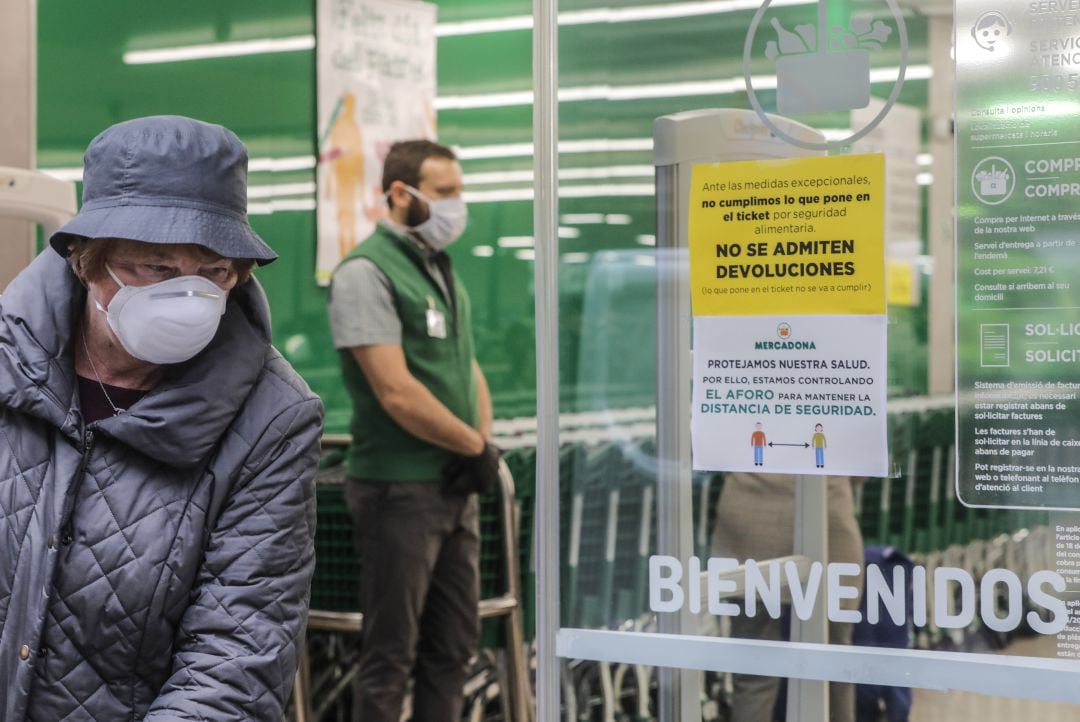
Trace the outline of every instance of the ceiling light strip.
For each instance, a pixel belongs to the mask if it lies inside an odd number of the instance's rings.
[[[252,185],[248,187],[248,199],[274,198],[286,196],[303,195],[313,195],[316,191],[316,186],[315,182],[303,182],[299,183],[294,183],[259,185]]]
[[[559,102],[576,102],[594,100],[619,101],[662,98],[728,94],[745,92],[745,80],[741,77],[710,81],[696,81],[620,86],[587,86],[564,88],[559,91]],[[515,91],[509,92],[439,96],[434,103],[438,110],[464,110],[531,105],[533,101],[533,91]],[[895,67],[872,69],[870,75],[870,82],[874,84],[895,82],[899,69]],[[908,66],[905,76],[907,80],[926,80],[932,76],[932,68],[928,65]],[[777,84],[776,75],[763,75],[750,78],[756,90],[775,89]]]
[[[315,155],[300,156],[277,158],[258,158],[249,160],[248,172],[282,172],[313,169],[317,163]]]
[[[560,180],[601,180],[613,178],[652,178],[656,172],[653,165],[626,165],[624,166],[590,167],[560,169],[558,176]],[[485,185],[507,183],[532,183],[534,173],[530,170],[469,173],[464,176],[465,186],[472,187],[479,185]]]
[[[629,138],[625,139],[585,139],[559,142],[559,152],[566,154],[636,151],[652,151],[652,138]],[[517,143],[459,147],[454,148],[460,160],[501,159],[532,156],[533,151],[532,143]],[[316,157],[310,155],[276,158],[266,157],[250,159],[248,173],[271,173],[308,170],[316,168]],[[516,172],[510,171],[499,173],[476,173],[467,175],[469,182],[482,183],[505,182],[532,182],[532,170]],[[83,171],[81,167],[39,168],[43,173],[62,180],[82,182]],[[645,166],[612,166],[610,177],[631,177],[644,170]],[[566,179],[584,178],[583,173],[600,173],[602,169],[566,169]],[[498,179],[491,179],[496,176],[506,176]]]
[[[248,167],[249,173],[272,172],[270,173],[309,170],[316,167],[316,158],[312,155],[276,158],[266,157],[250,159]],[[57,168],[38,168],[42,172],[58,179],[78,182],[82,181],[83,167],[59,167]]]
[[[558,147],[560,154],[622,152],[652,151],[652,139],[648,137],[643,138],[609,139],[585,139],[560,141]],[[460,160],[501,159],[515,157],[529,157],[533,155],[534,149],[532,143],[510,143],[476,146],[454,147],[455,152]]]
[[[597,184],[570,186],[559,186],[559,198],[627,197],[646,197],[655,195],[655,185],[650,184]],[[469,203],[503,202],[508,201],[532,201],[534,197],[533,188],[502,189],[483,191],[465,191],[463,198]]]
[[[686,2],[625,8],[599,8],[558,13],[559,26],[573,26],[606,23],[621,23],[704,16],[756,10],[760,5],[760,0],[711,0],[703,2]],[[436,36],[441,37],[462,36],[511,31],[531,30],[533,26],[533,17],[526,15],[468,21],[441,23],[436,26]],[[776,7],[812,4],[815,0],[774,0],[769,6]]]
[[[248,215],[269,215],[277,212],[288,211],[314,211],[317,207],[316,198],[289,199],[277,199],[261,203],[253,203],[249,204],[247,209]]]
[[[440,23],[436,25],[435,33],[437,37],[468,36],[491,33],[512,31],[531,30],[533,26],[533,19],[531,15],[522,15],[466,21]]]
[[[153,49],[128,51],[123,54],[123,62],[127,65],[157,64],[217,58],[313,50],[317,43],[313,34],[281,38],[269,38]]]
[[[316,38],[313,33],[279,38],[268,38],[127,51],[123,56],[123,62],[128,65],[156,64],[287,52],[310,51],[316,47]],[[705,16],[755,10],[761,3],[757,0],[710,0],[703,2],[687,2],[623,8],[602,8],[561,12],[558,21],[560,26],[578,26],[596,24],[614,24]],[[533,17],[525,15],[467,21],[440,23],[435,27],[436,37],[468,36],[501,32],[532,30]],[[770,7],[795,6],[813,4],[814,0],[774,0]]]

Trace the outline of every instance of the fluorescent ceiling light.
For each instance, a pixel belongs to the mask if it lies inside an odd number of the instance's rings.
[[[154,64],[197,60],[215,58],[244,56],[261,54],[304,51],[314,49],[316,45],[315,35],[304,35],[273,39],[269,38],[153,49],[130,51],[124,53],[123,62],[128,65]]]
[[[624,184],[590,185],[559,187],[558,193],[561,198],[620,197],[654,196],[655,192],[655,184]]]
[[[569,26],[602,23],[621,23],[723,14],[732,12],[756,10],[760,4],[759,0],[712,0],[703,2],[686,2],[656,5],[646,5],[628,8],[601,8],[563,12],[558,14],[558,25]],[[528,30],[533,28],[533,17],[527,15],[469,21],[441,23],[436,26],[436,36],[441,37],[471,35],[498,32]],[[815,0],[775,0],[769,5],[773,7],[812,4]]]
[[[495,250],[491,245],[480,245],[472,248],[472,256],[481,257],[485,258],[494,256]]]
[[[316,159],[314,155],[276,158],[266,157],[250,159],[248,167],[249,173],[294,171],[312,169],[316,167]],[[81,182],[83,173],[83,167],[62,167],[60,168],[39,168],[41,172],[60,179]]]
[[[745,80],[741,76],[726,79],[620,86],[597,85],[563,88],[558,91],[559,102],[575,102],[595,100],[620,101],[660,98],[731,94],[745,92]],[[534,93],[530,90],[507,92],[441,96],[434,101],[437,110],[462,110],[530,105],[534,103]],[[872,69],[870,73],[870,82],[875,84],[895,81],[898,71],[897,67]],[[924,80],[932,77],[932,70],[929,65],[916,65],[907,67],[905,78],[909,80]],[[777,83],[775,74],[751,77],[754,90],[775,89]]]
[[[534,245],[534,238],[531,236],[504,236],[497,239],[497,245],[501,248],[532,248]]]
[[[641,234],[643,235],[638,235],[636,239],[638,244],[648,246],[656,246],[656,240],[655,235],[647,234]]]
[[[466,173],[463,180],[466,187],[491,184],[532,182],[533,178],[533,171],[529,170],[521,170],[519,171],[504,171],[488,172]]]
[[[920,166],[930,166],[933,162],[933,158],[932,154],[928,153],[921,153],[916,156],[916,164]]]
[[[654,184],[591,184],[593,185],[560,186],[558,193],[562,198],[631,197],[653,196],[655,192]],[[466,191],[463,196],[467,203],[478,203],[534,200],[534,191],[530,186],[521,188],[503,189],[484,191]]]
[[[305,34],[280,38],[268,38],[127,51],[123,56],[123,63],[130,65],[166,63],[273,53],[308,51],[316,47],[315,35]],[[760,4],[757,0],[708,0],[703,2],[686,2],[623,8],[602,8],[564,12],[558,15],[558,25],[563,26],[576,26],[594,24],[612,24],[692,17],[756,10]],[[533,26],[533,17],[526,15],[436,24],[436,37],[465,36],[499,32],[531,30]],[[815,0],[773,0],[771,7],[791,6],[812,4]]]
[[[619,166],[569,168],[559,169],[558,176],[560,180],[602,180],[612,178],[642,177],[651,179],[655,174],[655,168],[650,165],[625,165]],[[520,170],[518,171],[504,171],[473,173],[465,174],[464,181],[466,186],[471,186],[491,184],[533,182],[533,170]]]
[[[514,253],[515,258],[520,260],[531,261],[535,260],[535,251],[532,249],[521,249]]]
[[[560,154],[618,152],[631,151],[651,151],[653,147],[652,138],[606,139],[588,139],[560,141],[558,147]],[[534,146],[530,143],[510,143],[479,146],[455,147],[455,152],[460,160],[497,159],[515,157],[528,157],[534,155]]]
[[[526,15],[465,21],[441,23],[436,25],[435,33],[437,37],[462,36],[511,31],[531,30],[533,26],[533,17]]]
[[[560,142],[559,147],[561,153],[579,153],[633,151],[648,151],[652,149],[652,138],[632,138],[628,139],[590,139]],[[559,173],[561,180],[601,180],[606,178],[649,177],[654,176],[654,167],[645,165],[626,165],[589,168],[564,168]],[[460,159],[495,159],[532,156],[533,144],[503,144],[457,148],[455,151]],[[251,158],[248,169],[250,173],[268,172],[272,173],[315,169],[317,164],[315,156],[294,156],[278,158]],[[531,183],[533,179],[533,170],[484,172],[465,174],[466,186],[514,182]],[[39,168],[43,173],[62,180],[81,182],[84,169],[80,167]],[[250,186],[251,190],[264,186]],[[305,193],[315,191],[301,190]],[[272,195],[283,195],[279,192]]]
[[[653,150],[653,142],[651,137],[643,138],[609,139],[593,139],[560,141],[558,145],[560,153],[611,152]]]
[[[248,172],[277,172],[303,170],[315,168],[317,163],[315,155],[301,156],[278,158],[258,158],[249,160]]]
[[[484,108],[529,105],[533,104],[533,91],[515,91],[514,92],[492,93],[458,96],[444,96],[436,97],[434,104],[435,110]]]
[[[317,203],[314,197],[305,199],[276,199],[270,202],[274,210],[310,211],[317,209]]]
[[[248,205],[248,215],[267,215],[282,211],[314,211],[317,206],[315,198],[309,198],[307,199],[277,199],[263,203],[254,203]]]
[[[254,185],[248,185],[248,200],[296,196],[313,196],[316,191],[316,184],[312,182]],[[316,200],[312,197],[307,199],[296,199],[284,202],[276,201],[270,204],[250,203],[248,213],[253,214],[266,214],[281,210],[314,210]],[[83,169],[79,168],[56,168],[52,169],[40,169],[43,173],[59,179],[78,182],[82,181]],[[272,163],[274,159],[264,159]]]
[[[592,168],[568,168],[559,170],[559,180],[587,180],[613,178],[640,177],[653,178],[655,174],[655,167],[650,165],[625,165],[621,166],[611,166]]]
[[[313,182],[303,182],[299,183],[256,185],[248,187],[248,199],[279,197],[299,195],[310,195],[316,193],[316,184]]]
[[[565,226],[558,226],[558,238],[575,239],[580,237],[581,233],[579,229]]]
[[[463,197],[466,202],[471,204],[476,203],[513,201],[530,201],[534,199],[533,189],[530,186],[525,188],[507,189],[503,189],[488,191],[471,191],[467,190],[463,193]]]
[[[604,218],[604,222],[609,225],[629,225],[632,221],[632,217],[627,214],[606,214]]]
[[[603,213],[570,213],[564,214],[560,217],[560,223],[581,225],[588,224],[602,224],[606,221]]]
[[[514,157],[525,157],[533,155],[533,145],[529,143],[512,143],[480,146],[454,147],[455,153],[460,160],[467,160]]]
[[[641,266],[656,266],[656,260],[654,256],[650,256],[636,255],[633,259],[633,264]]]
[[[761,3],[757,0],[714,0],[703,2],[687,2],[624,8],[603,8],[559,13],[559,25],[578,25],[596,23],[619,23],[721,14],[733,12],[757,10]],[[814,0],[774,0],[769,7],[774,7],[813,4]]]
[[[632,100],[667,97],[679,97],[715,94],[729,94],[745,91],[745,78],[738,77],[729,79],[621,86],[611,86],[604,88],[604,92],[598,95],[591,92],[581,93],[581,100],[603,99],[615,101],[620,100]],[[755,88],[765,89],[775,87],[775,76],[763,76],[752,79]],[[570,89],[565,100],[560,92],[560,101],[572,101],[578,100],[576,89]]]
[[[566,263],[575,264],[585,263],[589,261],[590,256],[588,253],[580,252],[572,252],[561,255],[561,260]]]
[[[933,174],[928,172],[924,172],[922,173],[918,173],[915,178],[916,185],[925,186],[933,184]]]

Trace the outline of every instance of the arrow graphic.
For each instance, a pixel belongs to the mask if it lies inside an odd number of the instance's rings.
[[[773,442],[769,442],[768,446],[772,447],[777,446],[783,446],[796,447],[809,448],[810,444],[806,442],[799,444],[777,443]]]

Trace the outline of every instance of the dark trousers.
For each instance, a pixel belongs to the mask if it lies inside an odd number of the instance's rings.
[[[477,496],[445,495],[437,482],[377,482],[347,479],[345,499],[353,522],[354,538],[361,565],[360,606],[364,615],[359,670],[354,687],[353,722],[399,722],[409,675],[414,677],[412,720],[419,722],[459,721],[462,713],[463,688],[470,659],[476,654],[479,635],[478,599],[479,595],[478,563],[479,541]]]

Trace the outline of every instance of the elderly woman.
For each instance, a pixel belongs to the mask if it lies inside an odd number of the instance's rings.
[[[92,142],[85,157],[84,202],[80,213],[51,239],[51,245],[0,296],[0,716],[4,722],[148,720],[281,720],[295,669],[313,569],[314,487],[322,409],[320,402],[271,345],[268,304],[250,269],[276,258],[246,221],[246,150],[227,129],[177,116],[133,120],[107,129]]]

